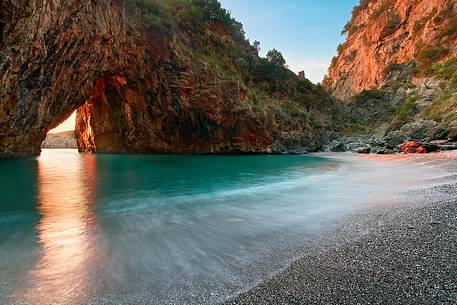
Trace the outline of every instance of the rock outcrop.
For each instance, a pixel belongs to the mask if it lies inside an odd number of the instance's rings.
[[[338,56],[334,58],[325,81],[325,86],[336,96],[342,99],[347,99],[363,91],[386,86],[398,81],[409,81],[417,64],[421,68],[435,62],[457,56],[457,23],[456,0],[361,0],[360,5],[354,8],[352,19],[345,27],[343,32],[348,34],[346,42],[338,47]]]
[[[48,131],[66,119],[77,108],[76,132],[79,150],[83,152],[142,153],[269,153],[292,152],[318,149],[335,127],[329,116],[335,106],[332,99],[320,88],[305,80],[299,79],[291,72],[258,57],[256,50],[245,40],[241,25],[235,21],[214,0],[170,1],[147,0],[79,1],[48,0],[24,1],[3,0],[0,6],[0,157],[34,156],[40,153],[40,146]]]
[[[334,58],[324,83],[327,90],[341,100],[345,110],[346,127],[340,131],[340,138],[325,148],[342,147],[364,153],[417,152],[444,150],[455,147],[457,135],[457,0],[361,0],[360,5],[354,8],[352,20],[346,25],[343,31],[348,35],[345,43],[338,47],[338,56]],[[418,143],[418,147],[410,147],[412,143]]]

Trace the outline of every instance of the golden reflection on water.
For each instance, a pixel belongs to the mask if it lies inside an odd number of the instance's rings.
[[[96,198],[96,157],[91,155],[81,155],[75,158],[73,151],[66,154],[59,154],[58,158],[44,154],[38,159],[38,208],[41,218],[37,226],[38,240],[42,249],[42,254],[41,258],[31,273],[32,281],[30,286],[25,293],[26,298],[34,304],[64,304],[70,300],[74,303],[80,303],[90,289],[88,279],[91,265],[94,264],[94,248],[97,225],[97,220],[93,208]]]

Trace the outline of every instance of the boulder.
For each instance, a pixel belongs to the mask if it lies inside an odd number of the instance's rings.
[[[407,140],[407,136],[404,135],[404,134],[397,130],[398,131],[393,131],[388,134],[384,139],[385,144],[387,148],[393,149],[398,147],[399,145],[403,144]]]
[[[457,143],[453,142],[455,143],[450,143],[443,145],[439,146],[439,149],[443,151],[457,150]]]
[[[335,140],[330,143],[330,144],[326,146],[325,150],[333,152],[344,152],[348,151],[348,147],[346,143],[340,140]]]
[[[437,133],[439,128],[436,126],[438,125],[435,121],[431,120],[422,120],[418,121],[412,122],[401,127],[400,132],[407,137],[412,139],[419,140],[423,140],[427,138],[431,138]]]
[[[427,150],[418,143],[419,142],[414,141],[410,141],[408,142],[403,144],[400,148],[400,152],[407,154],[412,154],[416,153],[421,154],[427,153]]]
[[[383,146],[375,146],[373,147],[372,147],[370,152],[373,154],[383,154],[381,155],[388,154],[393,154],[396,152]]]
[[[369,154],[371,151],[371,147],[365,146],[367,147],[361,147],[354,149],[354,152],[362,154]]]

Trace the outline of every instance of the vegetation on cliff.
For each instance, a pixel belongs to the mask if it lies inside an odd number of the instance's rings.
[[[337,47],[337,54],[333,59],[324,82],[324,88],[344,101],[346,126],[341,131],[346,135],[358,135],[364,137],[372,137],[370,144],[376,146],[375,152],[385,153],[386,149],[381,147],[386,144],[389,152],[394,150],[398,144],[409,139],[421,141],[427,143],[436,141],[446,148],[457,147],[454,143],[457,139],[457,71],[457,51],[455,47],[457,40],[457,4],[455,0],[416,0],[412,1],[390,0],[363,0],[354,8],[352,18],[343,28],[342,35],[347,35],[346,41]],[[427,150],[436,149],[436,145],[424,144]],[[371,151],[359,143],[362,147],[361,152]]]
[[[233,110],[247,113],[253,118],[268,122],[274,122],[271,128],[276,129],[282,125],[288,125],[286,131],[299,130],[307,130],[321,136],[329,130],[334,129],[334,123],[329,117],[336,106],[320,87],[314,85],[307,80],[298,79],[295,74],[288,70],[286,63],[280,51],[274,49],[268,52],[266,58],[261,58],[257,55],[261,44],[257,41],[252,44],[246,39],[242,24],[235,20],[226,9],[222,8],[218,0],[134,0],[133,14],[136,21],[140,20],[143,27],[145,23],[158,25],[164,28],[171,38],[175,49],[186,57],[186,61],[190,62],[193,70],[203,72],[209,69],[221,82],[235,83],[244,94],[244,98],[238,100],[232,100]]]
[[[67,118],[74,110],[78,109],[76,132],[79,150],[92,152],[151,153],[226,153],[249,152],[264,153],[311,150],[319,149],[335,128],[334,111],[337,106],[322,88],[298,77],[286,68],[284,59],[279,51],[272,50],[267,58],[260,58],[258,54],[260,43],[247,41],[242,26],[215,0],[192,0],[44,1],[42,5],[8,0],[1,5],[4,9],[0,15],[3,42],[0,46],[0,71],[2,72],[0,98],[3,102],[0,106],[0,156],[26,156],[38,154],[46,133]]]

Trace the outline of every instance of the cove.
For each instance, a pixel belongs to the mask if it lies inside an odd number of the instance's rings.
[[[341,219],[360,210],[397,204],[405,199],[400,192],[425,183],[431,176],[440,174],[437,170],[414,166],[409,163],[381,160],[351,155],[263,156],[168,156],[82,155],[73,150],[44,150],[41,156],[33,159],[0,162],[0,187],[3,197],[0,207],[0,304],[54,303],[79,304],[125,304],[138,303],[211,304],[223,301],[265,279],[319,243],[315,238]]]

